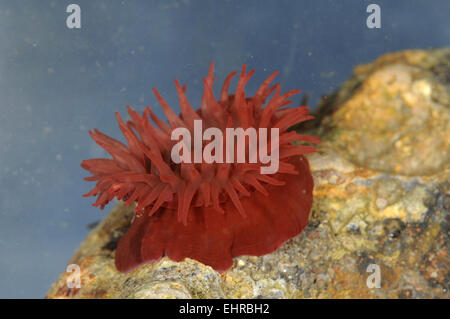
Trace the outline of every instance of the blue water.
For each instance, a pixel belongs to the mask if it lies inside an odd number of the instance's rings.
[[[246,63],[257,71],[248,86],[250,93],[274,70],[280,70],[279,80],[284,90],[298,88],[311,95],[311,108],[317,103],[319,97],[337,88],[351,73],[354,65],[369,62],[386,52],[414,48],[433,48],[450,45],[450,1],[299,1],[232,0],[228,1],[175,0],[157,1],[88,1],[0,0],[0,298],[42,298],[64,268],[75,250],[88,233],[86,225],[104,217],[112,205],[101,211],[91,206],[94,200],[80,197],[94,185],[83,181],[87,174],[78,166],[83,159],[106,155],[89,137],[87,130],[97,128],[114,137],[122,139],[113,114],[119,110],[124,116],[127,103],[140,110],[149,104],[161,113],[150,89],[156,86],[173,107],[178,109],[173,81],[175,77],[188,85],[188,96],[194,106],[199,105],[204,77],[210,60],[216,63],[216,93],[227,74]],[[77,2],[81,8],[81,29],[67,29],[66,24],[66,5]],[[368,29],[366,25],[366,6],[373,2],[381,6],[381,29]]]

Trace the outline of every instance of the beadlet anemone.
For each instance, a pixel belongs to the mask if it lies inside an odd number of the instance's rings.
[[[232,266],[233,257],[244,255],[260,256],[274,251],[284,242],[300,233],[306,226],[312,204],[313,180],[305,154],[316,151],[315,147],[298,142],[320,143],[318,137],[303,135],[287,129],[293,125],[313,118],[309,113],[307,106],[283,108],[292,102],[290,98],[301,91],[293,90],[280,95],[280,83],[269,87],[278,72],[274,73],[267,78],[252,97],[245,97],[245,86],[255,71],[246,72],[246,64],[242,69],[234,96],[228,92],[233,77],[238,72],[233,72],[226,77],[218,100],[213,96],[214,66],[212,62],[207,77],[203,79],[204,87],[200,108],[195,112],[185,94],[186,88],[175,81],[181,112],[179,116],[172,110],[157,90],[153,90],[167,118],[168,124],[156,117],[151,108],[147,106],[141,115],[127,105],[130,120],[126,122],[116,113],[117,120],[128,146],[96,130],[89,132],[94,141],[111,155],[112,159],[99,158],[84,160],[81,166],[92,174],[86,181],[96,181],[96,186],[84,196],[98,196],[94,205],[103,209],[114,197],[128,205],[136,203],[134,218],[130,228],[120,239],[115,254],[115,265],[120,272],[129,271],[144,263],[156,262],[164,255],[175,261],[181,261],[187,257],[197,260],[219,271],[224,271]],[[267,165],[259,161],[255,163],[174,163],[171,158],[171,149],[178,142],[170,138],[174,129],[182,127],[192,131],[195,120],[201,120],[204,129],[214,127],[224,130],[228,127],[279,128],[279,169],[273,175],[261,174],[260,167]],[[212,141],[204,141],[205,146]]]

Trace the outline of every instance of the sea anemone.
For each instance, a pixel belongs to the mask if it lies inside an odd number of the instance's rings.
[[[187,257],[197,260],[219,271],[227,270],[233,264],[233,257],[244,255],[260,256],[274,251],[284,242],[300,233],[306,226],[312,204],[313,180],[305,154],[316,151],[315,147],[298,142],[319,143],[318,137],[303,135],[287,130],[293,125],[313,118],[306,107],[282,108],[292,102],[289,98],[301,91],[293,90],[281,95],[279,84],[268,87],[279,72],[274,72],[261,85],[254,96],[245,98],[245,87],[255,70],[246,73],[246,64],[242,69],[234,96],[228,93],[233,76],[238,72],[232,72],[226,77],[219,99],[215,99],[212,88],[214,67],[212,62],[207,77],[203,79],[204,87],[200,108],[195,112],[185,94],[186,86],[182,86],[175,79],[175,85],[179,100],[181,113],[178,117],[155,88],[153,90],[167,118],[168,124],[156,117],[151,108],[147,106],[141,115],[127,105],[130,120],[126,122],[116,113],[117,120],[128,146],[96,130],[89,132],[94,141],[111,155],[112,159],[99,158],[84,160],[81,165],[93,175],[84,179],[97,182],[95,187],[83,196],[97,196],[97,201],[93,205],[103,209],[114,197],[124,201],[124,206],[136,203],[134,218],[130,228],[119,241],[115,255],[115,263],[118,271],[130,271],[141,264],[157,261],[164,255],[175,261],[180,261]],[[204,129],[215,127],[223,131],[230,127],[278,129],[279,169],[274,175],[261,174],[260,168],[266,166],[260,159],[255,163],[236,162],[230,163],[175,163],[171,157],[172,147],[179,142],[170,138],[175,128],[185,128],[192,132],[195,120],[201,120]],[[204,147],[213,141],[202,141]],[[250,148],[247,139],[244,147]]]

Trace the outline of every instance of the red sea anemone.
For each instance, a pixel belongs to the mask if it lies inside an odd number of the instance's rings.
[[[292,142],[320,143],[318,137],[302,135],[287,129],[293,125],[313,118],[308,112],[307,105],[291,108],[281,108],[293,102],[288,99],[301,91],[295,90],[280,95],[280,84],[269,87],[277,72],[268,77],[252,97],[246,98],[244,88],[255,71],[247,72],[244,64],[234,96],[227,93],[235,72],[230,73],[225,80],[219,100],[215,99],[212,89],[214,67],[212,63],[205,81],[200,110],[194,111],[185,95],[186,87],[175,80],[182,115],[177,116],[155,88],[154,92],[168,120],[168,125],[156,117],[149,106],[141,114],[127,106],[131,120],[125,123],[117,112],[116,116],[121,130],[127,140],[128,146],[96,130],[90,132],[91,137],[111,155],[112,159],[94,159],[84,160],[81,166],[93,174],[85,180],[98,182],[86,196],[98,196],[94,205],[102,208],[115,197],[128,205],[136,202],[135,217],[129,230],[119,241],[115,256],[117,270],[128,271],[143,263],[158,261],[164,255],[175,261],[180,261],[187,257],[197,260],[220,271],[228,269],[233,264],[233,257],[244,255],[264,255],[277,249],[281,244],[301,232],[307,223],[312,203],[313,180],[305,154],[317,150],[312,146]],[[224,130],[229,127],[279,128],[279,170],[272,175],[261,174],[260,169],[264,164],[259,159],[257,163],[174,163],[171,159],[171,149],[177,142],[170,139],[173,129],[184,127],[192,132],[195,120],[201,120],[204,128],[214,127]],[[203,141],[204,146],[211,142]]]

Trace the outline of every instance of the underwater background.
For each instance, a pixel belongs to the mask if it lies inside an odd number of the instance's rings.
[[[285,91],[298,88],[310,97],[309,104],[313,110],[320,97],[338,88],[350,75],[354,66],[372,61],[384,53],[413,48],[435,48],[450,45],[450,1],[292,1],[175,1],[30,1],[1,1],[0,5],[0,298],[41,298],[64,268],[75,250],[89,232],[87,225],[102,219],[114,205],[110,205],[103,211],[91,206],[94,198],[84,199],[80,197],[94,185],[82,179],[89,174],[80,168],[82,159],[107,156],[88,135],[88,130],[95,128],[123,141],[114,116],[117,110],[125,117],[125,106],[129,104],[140,111],[148,104],[162,117],[162,113],[151,90],[155,86],[172,107],[179,110],[173,79],[177,78],[188,87],[187,94],[194,107],[198,108],[203,86],[201,79],[206,75],[210,60],[215,62],[216,94],[227,73],[240,69],[244,63],[257,71],[247,87],[252,94],[263,80],[275,70],[281,70],[277,80]],[[71,2],[81,6],[81,29],[69,29],[66,25],[66,8]],[[368,29],[366,7],[371,3],[381,5],[381,29]]]

